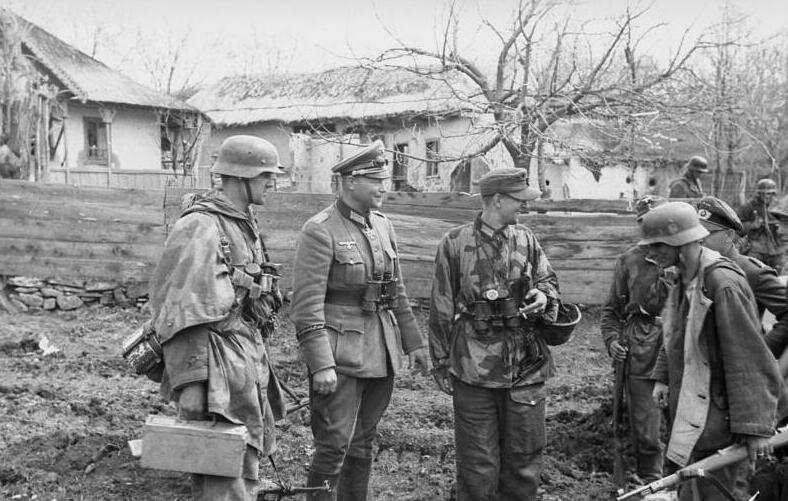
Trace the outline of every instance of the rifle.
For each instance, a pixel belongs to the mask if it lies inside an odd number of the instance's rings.
[[[619,495],[615,500],[623,501],[653,493],[675,486],[688,479],[698,477],[705,477],[707,473],[735,463],[749,457],[746,444],[735,444],[720,450],[712,455],[685,467],[668,476],[623,494],[619,490]],[[769,438],[769,442],[775,449],[788,445],[788,425],[778,429],[776,434]]]
[[[278,501],[285,497],[293,496],[304,493],[323,492],[331,492],[332,488],[328,481],[325,481],[323,485],[314,487],[292,486],[285,483],[274,483],[269,486],[263,487],[257,490],[255,494],[257,501]]]
[[[614,483],[617,489],[623,488],[625,481],[624,439],[623,441],[625,427],[624,424],[624,395],[625,389],[627,361],[614,361],[615,379],[612,422],[613,430],[614,457],[613,478]]]

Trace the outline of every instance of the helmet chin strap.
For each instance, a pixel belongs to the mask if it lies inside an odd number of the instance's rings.
[[[246,193],[247,201],[248,204],[252,204],[253,199],[251,190],[248,178],[243,178]]]

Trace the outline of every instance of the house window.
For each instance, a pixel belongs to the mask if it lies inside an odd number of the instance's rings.
[[[394,145],[394,153],[392,173],[392,186],[395,191],[399,191],[407,185],[407,175],[408,159],[407,155],[409,151],[409,147],[407,143],[398,143]]]
[[[99,118],[86,118],[84,119],[86,157],[86,163],[95,164],[107,165],[108,161],[107,155],[108,151],[107,132],[106,124]]]
[[[427,160],[426,167],[426,177],[437,177],[439,173],[438,168],[439,160],[438,162],[439,154],[439,144],[438,140],[426,141],[426,154],[425,156]]]

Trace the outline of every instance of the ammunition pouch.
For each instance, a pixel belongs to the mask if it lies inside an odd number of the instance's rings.
[[[279,290],[278,283],[280,276],[278,269],[280,265],[266,262],[261,265],[251,263],[244,266],[232,266],[231,281],[234,287],[239,288],[244,291],[241,295],[242,317],[260,330],[264,338],[268,338],[274,331],[277,313],[283,304],[281,292]]]
[[[153,328],[149,320],[136,329],[122,341],[122,356],[137,374],[144,374],[152,380],[160,383],[164,365],[163,358],[163,351],[159,337]]]
[[[513,329],[524,325],[524,319],[519,310],[518,302],[512,297],[509,297],[500,299],[475,301],[467,313],[473,317],[474,329],[478,332],[483,332],[493,329],[500,329],[504,328]]]

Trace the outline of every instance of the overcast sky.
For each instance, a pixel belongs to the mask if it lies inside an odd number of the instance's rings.
[[[96,57],[149,85],[147,71],[138,64],[140,51],[165,51],[176,46],[188,34],[188,44],[182,56],[205,78],[213,80],[229,73],[249,70],[299,72],[319,71],[331,67],[354,64],[356,56],[369,56],[396,44],[393,35],[414,46],[435,48],[447,11],[447,2],[443,0],[165,0],[0,0],[0,5],[5,5],[68,42],[90,53],[94,36],[100,29]],[[582,0],[571,10],[576,21],[609,18],[624,11],[628,3],[637,6],[653,5],[641,25],[665,23],[652,37],[651,50],[659,51],[674,46],[685,28],[691,25],[695,33],[719,21],[723,0],[656,0],[652,2],[619,0]],[[510,20],[516,0],[458,0],[461,17],[466,26],[465,50],[483,54],[494,50],[479,21],[483,16],[500,25]],[[767,36],[788,29],[788,0],[727,0],[750,16],[750,22],[759,35]]]

